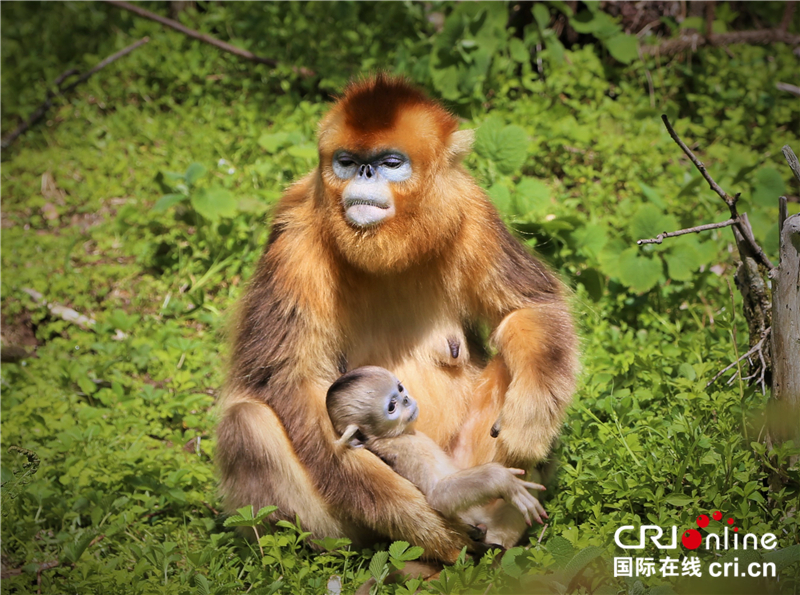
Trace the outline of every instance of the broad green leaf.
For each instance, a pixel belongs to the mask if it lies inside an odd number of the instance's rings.
[[[521,556],[524,556],[525,550],[521,547],[515,547],[506,551],[501,561],[501,567],[505,573],[514,578],[519,578],[522,574],[523,571],[520,565],[516,564],[516,559]]]
[[[567,564],[565,568],[565,573],[569,581],[591,562],[604,554],[605,550],[597,546],[589,546],[579,551]]]
[[[273,505],[269,505],[271,506],[266,506],[261,508],[256,514],[254,518],[255,521],[261,521],[274,512],[279,508]]]
[[[689,505],[693,503],[695,499],[687,496],[681,495],[670,495],[664,499],[667,503],[677,507],[684,507]]]
[[[651,203],[657,207],[662,210],[666,209],[666,205],[662,197],[660,192],[653,188],[647,185],[642,182],[638,182],[644,195],[649,203]]]
[[[536,3],[533,7],[533,15],[539,27],[543,30],[546,28],[549,23],[550,19],[550,12],[547,6],[542,3]]]
[[[402,559],[403,554],[408,548],[410,544],[405,541],[396,541],[391,544],[389,548],[389,555],[394,558]]]
[[[575,551],[572,543],[563,537],[557,536],[548,540],[545,547],[555,560],[557,567],[563,567],[574,557]]]
[[[544,181],[530,177],[523,177],[516,188],[516,204],[518,214],[525,215],[530,213],[542,215],[546,214],[552,208],[550,188]]]
[[[379,580],[382,578],[384,570],[389,558],[389,553],[385,551],[382,551],[375,553],[369,565],[369,570],[372,576],[375,580]]]
[[[312,160],[317,158],[318,152],[316,145],[310,144],[304,144],[302,145],[295,145],[291,146],[287,149],[287,153],[295,157]]]
[[[265,133],[260,136],[257,142],[267,153],[275,153],[287,143],[288,138],[288,134],[284,132],[278,132],[276,133]]]
[[[198,573],[193,578],[196,589],[196,595],[210,595],[211,591],[209,583],[207,578],[203,575]]]
[[[191,204],[196,211],[205,218],[213,222],[218,221],[220,217],[231,217],[236,214],[238,202],[227,189],[217,187],[208,189],[202,188],[196,190],[191,197]]]
[[[513,213],[514,211],[513,205],[510,192],[506,186],[498,183],[497,183],[487,190],[487,192],[493,203],[501,214],[507,216]]]
[[[611,239],[601,251],[598,257],[600,264],[601,271],[611,278],[619,278],[620,274],[620,256],[628,247],[626,243],[619,239]]]
[[[700,256],[695,248],[690,245],[684,245],[672,247],[664,258],[667,264],[668,275],[672,279],[678,281],[687,281],[691,278],[693,274],[702,264]]]
[[[642,293],[650,290],[658,283],[663,271],[663,267],[659,259],[640,254],[639,246],[634,246],[624,251],[620,256],[619,265],[619,273],[618,277],[621,282],[638,293]]]
[[[509,52],[513,60],[521,64],[530,61],[530,54],[523,41],[518,38],[514,37],[509,41]]]
[[[185,181],[188,186],[193,186],[198,180],[204,176],[207,172],[206,168],[202,164],[194,162],[187,169],[185,176]]]
[[[680,364],[678,371],[680,375],[690,380],[694,381],[697,377],[696,373],[692,365],[686,362]]]
[[[168,194],[161,197],[151,209],[155,212],[161,212],[166,210],[172,206],[182,201],[187,198],[187,195],[178,193],[173,194]]]
[[[772,562],[776,564],[777,571],[780,572],[785,568],[790,565],[800,561],[800,544],[796,544],[785,548],[777,550],[764,552],[762,556],[765,562]]]
[[[775,169],[770,167],[766,167],[761,169],[755,174],[754,189],[752,196],[752,202],[760,206],[767,207],[778,207],[778,198],[786,193],[786,187],[781,174]]]
[[[629,226],[630,236],[634,240],[653,238],[666,231],[674,231],[674,229],[668,229],[671,223],[659,208],[650,204],[644,204],[636,213],[633,217]]]
[[[613,58],[622,63],[629,64],[638,58],[638,44],[636,36],[620,33],[605,41],[606,46]]]
[[[597,257],[608,241],[606,230],[602,225],[594,224],[588,224],[571,232],[570,236],[575,244],[576,249],[582,254],[586,256]]]
[[[498,117],[492,116],[485,121],[477,130],[475,147],[477,152],[495,163],[499,171],[506,174],[511,174],[522,166],[527,156],[528,137],[526,133],[521,127],[513,125],[505,126]]]
[[[597,269],[589,268],[582,271],[580,275],[576,277],[577,282],[584,285],[589,295],[595,302],[599,301],[602,297],[605,285],[605,278]]]

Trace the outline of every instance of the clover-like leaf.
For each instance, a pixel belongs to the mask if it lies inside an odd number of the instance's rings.
[[[213,222],[218,221],[220,217],[233,217],[237,212],[238,202],[227,189],[217,187],[208,189],[202,188],[198,189],[191,195],[191,204],[196,211],[205,218]]]
[[[660,259],[640,254],[638,246],[633,246],[620,254],[619,267],[619,273],[618,277],[621,282],[638,293],[642,293],[650,290],[658,283],[663,271],[663,267]]]

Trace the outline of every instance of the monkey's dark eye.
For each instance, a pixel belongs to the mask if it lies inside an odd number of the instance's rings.
[[[396,411],[397,403],[396,399],[392,398],[389,403],[388,406],[387,410],[389,414],[393,414]]]
[[[356,162],[348,156],[343,155],[336,158],[339,165],[345,168],[355,166]]]
[[[398,388],[399,392],[403,392],[404,388],[403,388],[402,384],[398,384]]]

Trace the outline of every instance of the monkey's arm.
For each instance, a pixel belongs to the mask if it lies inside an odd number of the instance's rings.
[[[541,516],[548,517],[538,500],[529,493],[528,489],[545,490],[544,486],[519,479],[516,475],[525,472],[510,469],[498,463],[489,463],[459,471],[447,454],[432,439],[420,432],[390,438],[369,438],[366,447],[392,466],[397,473],[407,479],[424,493],[430,506],[449,518],[455,518],[458,513],[500,497],[518,508],[529,525],[532,517],[541,523]]]
[[[427,496],[430,505],[447,517],[451,517],[472,507],[482,505],[497,498],[502,498],[519,509],[529,526],[533,517],[541,525],[542,517],[547,518],[545,510],[536,498],[528,492],[529,489],[544,490],[542,485],[521,480],[509,469],[497,463],[488,463],[479,466],[461,470],[446,477],[439,481]]]
[[[525,463],[545,458],[559,432],[564,412],[572,397],[578,370],[577,338],[561,284],[547,268],[534,258],[513,238],[500,221],[495,220],[493,229],[496,236],[495,249],[481,268],[485,271],[474,286],[474,296],[480,316],[489,321],[494,329],[491,339],[498,352],[501,366],[494,366],[495,378],[489,380],[506,387],[498,426],[500,451],[505,451],[504,460]]]

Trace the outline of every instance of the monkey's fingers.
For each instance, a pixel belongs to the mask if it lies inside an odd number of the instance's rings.
[[[529,510],[524,501],[521,497],[516,496],[512,498],[512,503],[519,509],[523,516],[525,521],[528,526],[532,526]]]
[[[546,491],[546,487],[540,484],[532,482],[522,481],[523,485],[527,488],[529,489],[533,489],[542,491]]]
[[[517,475],[523,475],[527,472],[523,469],[515,468],[507,468],[512,474]]]
[[[539,515],[545,519],[549,519],[549,516],[541,503],[538,499],[535,499],[535,506]],[[542,524],[542,520],[539,520],[540,524]],[[538,515],[537,518],[539,518]]]

